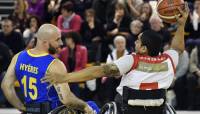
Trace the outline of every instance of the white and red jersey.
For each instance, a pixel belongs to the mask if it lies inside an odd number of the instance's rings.
[[[123,75],[120,84],[117,88],[117,92],[121,94],[122,95],[123,86],[126,86],[133,89],[142,90],[164,89],[165,89],[169,88],[172,82],[175,75],[175,69],[178,63],[178,53],[174,50],[167,50],[162,54],[158,56],[154,57],[146,56],[139,55],[134,53],[130,55],[127,55],[121,58],[114,62],[117,66],[119,69],[121,75]]]

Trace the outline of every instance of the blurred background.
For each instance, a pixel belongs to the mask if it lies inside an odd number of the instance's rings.
[[[54,56],[63,61],[69,73],[70,72],[77,71],[90,66],[103,64],[110,62],[135,51],[134,47],[134,43],[140,33],[145,30],[151,29],[163,35],[163,48],[159,51],[163,51],[169,48],[175,31],[177,27],[176,24],[169,24],[165,23],[157,16],[156,9],[157,0],[0,0],[0,80],[0,84],[13,55],[25,49],[32,49],[36,43],[35,34],[42,23],[50,23],[56,25],[62,31],[62,40],[64,44]],[[176,79],[168,90],[167,96],[168,102],[174,106],[178,110],[200,110],[200,0],[187,0],[190,8],[190,14],[185,29],[185,51],[180,57],[179,65],[176,70]],[[78,97],[86,101],[90,100],[94,100],[100,107],[107,102],[113,101],[116,94],[116,88],[119,84],[121,78],[103,78],[80,83],[73,83],[69,85],[73,93]],[[8,102],[0,89],[0,106],[1,110],[0,113],[5,114],[1,111],[5,108],[13,108]],[[20,91],[18,82],[16,82],[16,91],[23,102],[23,95]]]

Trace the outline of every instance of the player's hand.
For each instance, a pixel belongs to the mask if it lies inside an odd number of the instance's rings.
[[[45,78],[44,76],[41,80],[42,83],[46,83],[47,82],[51,83],[51,85],[59,83],[63,83],[67,81],[66,80],[65,78],[67,77],[61,74],[55,73],[48,73],[47,71]]]
[[[189,14],[189,7],[187,2],[185,2],[185,10],[181,10],[180,6],[178,9],[181,14],[181,17],[177,16],[178,15],[175,16],[177,21],[178,25],[185,25],[186,22]]]
[[[95,114],[95,113],[91,107],[87,105],[84,109],[84,113],[85,112],[84,114],[91,114]]]

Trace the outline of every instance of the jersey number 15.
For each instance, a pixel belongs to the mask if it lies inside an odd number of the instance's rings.
[[[37,82],[36,78],[31,77],[27,77],[25,74],[24,76],[21,80],[22,85],[23,83],[24,89],[24,94],[26,98],[28,93],[28,95],[29,95],[32,100],[33,100],[37,99],[38,95],[38,90],[35,84],[37,83]],[[29,92],[27,93],[28,90],[32,90],[34,92]],[[27,82],[29,85],[27,89]]]

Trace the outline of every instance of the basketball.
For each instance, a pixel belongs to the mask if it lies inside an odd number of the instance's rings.
[[[178,7],[179,7],[183,10],[185,5],[184,4],[184,0],[158,0],[157,7],[157,11],[159,16],[164,22],[169,23],[175,23],[176,21],[175,15],[180,16],[181,16],[180,11],[179,13]]]

